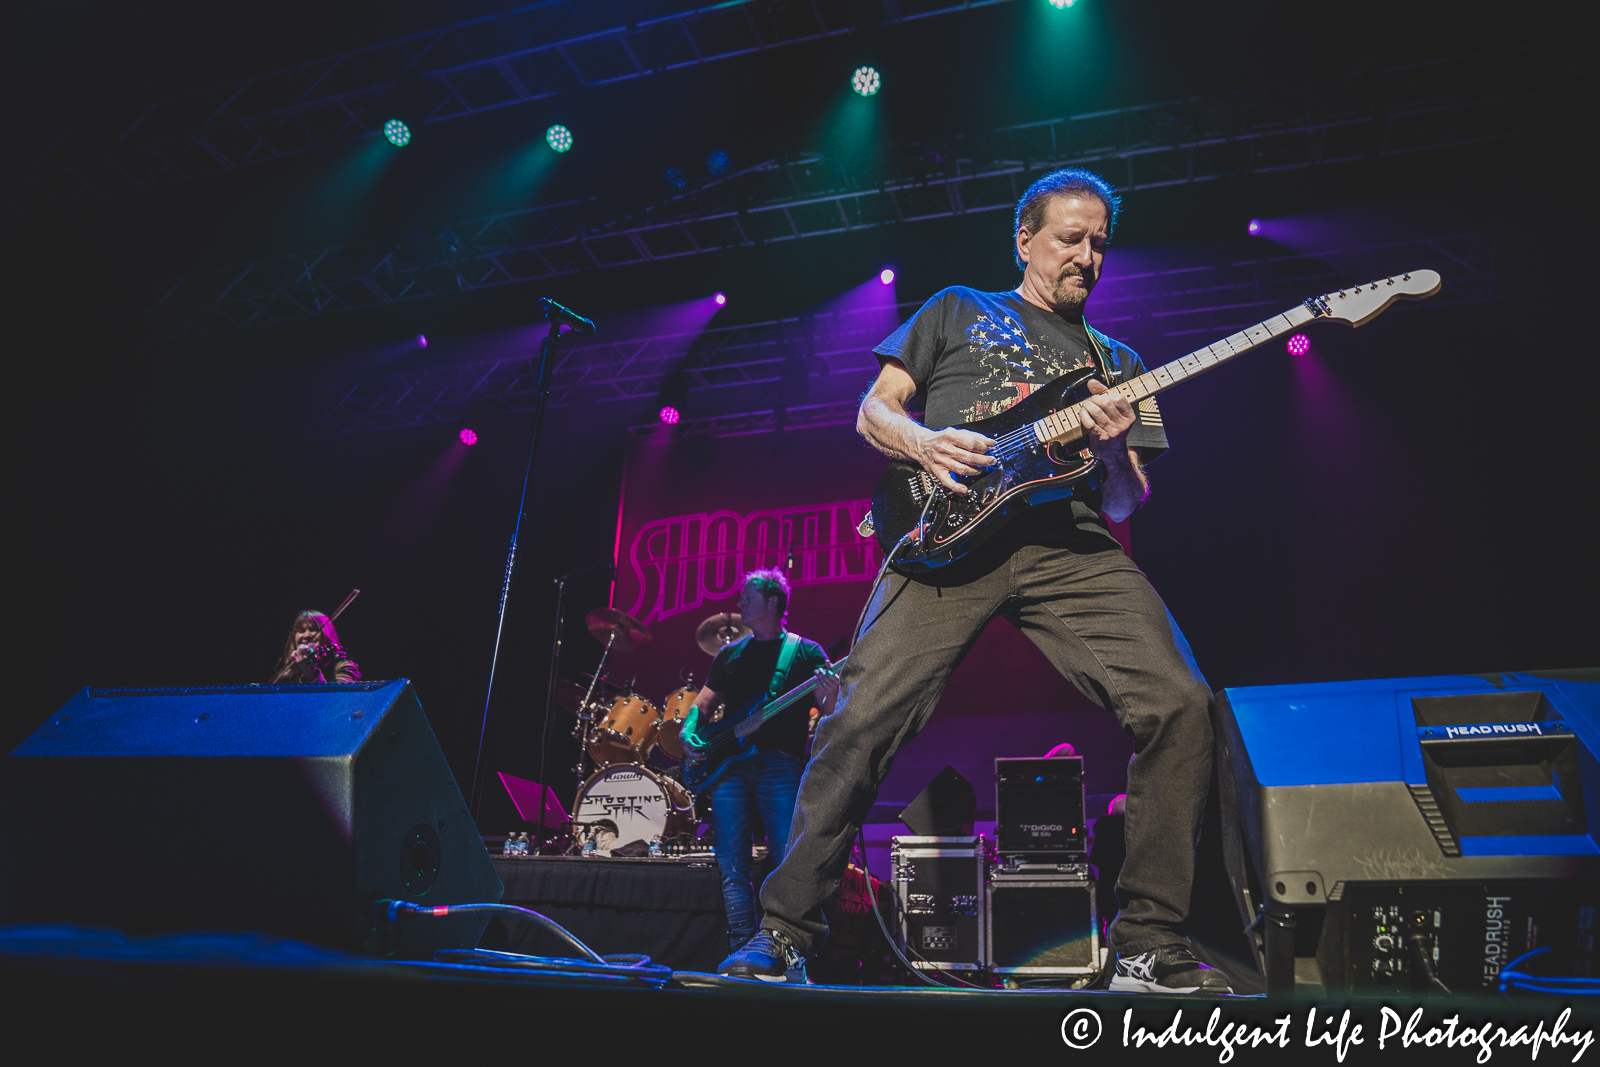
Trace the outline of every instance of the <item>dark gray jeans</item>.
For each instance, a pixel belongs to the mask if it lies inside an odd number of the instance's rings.
[[[1080,691],[1116,716],[1138,753],[1128,772],[1126,823],[1127,859],[1116,887],[1121,910],[1109,933],[1113,950],[1132,954],[1181,938],[1190,896],[1196,842],[1212,766],[1211,694],[1181,633],[1143,573],[1118,549],[1083,552],[1025,544],[1003,531],[961,562],[911,578],[890,574],[868,611],[868,627],[849,657],[836,710],[819,723],[813,755],[802,780],[786,859],[762,885],[763,926],[787,933],[804,955],[814,954],[828,933],[820,908],[838,889],[857,829],[870,811],[897,750],[923,728],[952,672],[990,620],[1002,615],[1021,629]]]

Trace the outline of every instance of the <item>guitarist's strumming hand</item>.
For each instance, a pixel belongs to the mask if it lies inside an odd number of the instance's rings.
[[[694,734],[685,732],[680,735],[680,742],[685,752],[686,758],[692,761],[697,761],[704,756],[704,747],[699,738]]]
[[[905,405],[916,393],[915,383],[903,364],[897,359],[885,359],[879,375],[863,402],[858,414],[857,429],[872,445],[891,457],[917,463],[949,491],[965,495],[969,490],[953,478],[953,474],[976,475],[997,462],[985,454],[995,441],[981,434],[956,427],[933,431],[906,415]]]
[[[1136,421],[1132,404],[1120,392],[1112,391],[1095,378],[1086,383],[1091,395],[1078,406],[1088,448],[1106,465],[1107,479],[1102,489],[1102,509],[1109,518],[1118,522],[1125,520],[1148,494],[1148,484],[1136,454],[1127,445],[1127,434]]]

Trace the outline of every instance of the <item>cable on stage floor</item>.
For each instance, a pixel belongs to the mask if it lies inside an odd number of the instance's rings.
[[[1545,946],[1519,956],[1504,967],[1499,974],[1499,992],[1508,997],[1512,991],[1526,991],[1574,996],[1600,996],[1600,978],[1583,976],[1545,976],[1529,974],[1515,969],[1526,960],[1552,950],[1551,946]]]
[[[562,926],[537,911],[519,906],[496,903],[477,903],[429,906],[396,900],[380,899],[373,903],[373,914],[393,921],[421,917],[439,917],[476,912],[491,912],[512,915],[538,923],[580,951],[588,962],[606,967],[612,965]],[[636,957],[633,953],[616,958],[642,959],[648,964],[648,957]]]

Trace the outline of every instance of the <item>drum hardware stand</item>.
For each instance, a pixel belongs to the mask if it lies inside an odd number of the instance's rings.
[[[549,323],[549,329],[541,342],[537,398],[528,457],[517,517],[508,551],[499,602],[497,627],[472,781],[470,806],[474,821],[478,819],[482,798],[483,760],[487,726],[503,633],[507,602],[513,576],[518,540],[525,513],[526,497],[542,431],[551,384],[554,350],[564,324],[573,329],[580,329],[583,323],[591,333],[594,325],[549,300],[540,299],[539,305],[542,317]]]
[[[572,578],[603,566],[609,566],[615,574],[614,562],[604,559],[595,563],[560,576],[553,580],[557,590],[555,625],[543,722],[541,726],[540,755],[540,782],[545,781],[548,763],[549,729],[559,678],[563,644],[564,610],[564,592],[566,582]],[[579,732],[589,720],[590,707],[586,698],[579,710],[579,717],[573,736],[580,737]],[[582,781],[582,757],[577,767],[578,781]],[[544,832],[543,812],[541,808],[540,832]],[[591,694],[596,683],[592,680],[590,688]]]

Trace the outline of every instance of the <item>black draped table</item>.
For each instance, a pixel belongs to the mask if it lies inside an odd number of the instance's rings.
[[[714,860],[581,858],[575,856],[492,859],[506,890],[501,901],[533,909],[553,919],[600,954],[640,953],[676,970],[712,971],[727,953],[727,927],[722,900],[720,873]],[[570,956],[573,949],[536,922],[496,916],[486,930],[479,947],[537,955]],[[769,865],[762,860],[756,866],[757,886]]]

